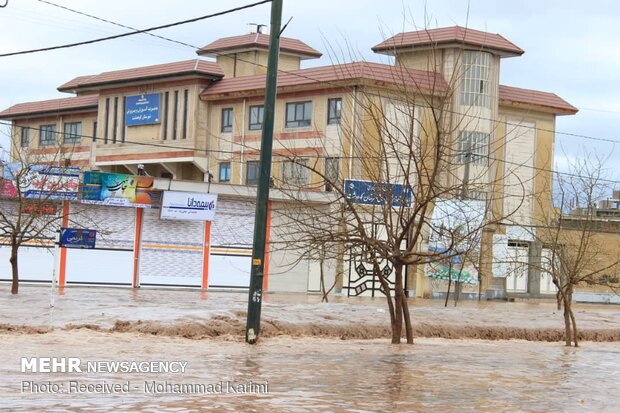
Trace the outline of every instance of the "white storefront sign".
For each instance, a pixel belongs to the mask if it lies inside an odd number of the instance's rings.
[[[217,194],[210,194],[191,192],[164,191],[161,206],[160,219],[187,220],[214,221],[217,204]]]

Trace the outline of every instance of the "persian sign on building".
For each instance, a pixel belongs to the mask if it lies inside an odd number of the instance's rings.
[[[133,207],[152,207],[155,199],[155,194],[153,190],[153,177],[100,172],[94,171],[88,171],[84,173],[84,180],[82,190],[81,202],[91,204]]]
[[[69,228],[62,227],[60,235],[60,246],[68,248],[91,249],[95,249],[96,239],[96,230]]]
[[[5,197],[14,198],[18,197],[18,184],[22,197],[29,199],[50,200],[76,200],[78,196],[79,185],[80,181],[80,168],[36,165],[32,166],[25,166],[19,163],[13,163],[4,165],[2,185],[0,189],[0,195]]]
[[[160,123],[160,94],[156,93],[151,94],[145,94],[134,96],[127,96],[125,99],[125,125],[130,126],[154,124]]]
[[[214,221],[217,204],[217,194],[210,194],[191,192],[185,192],[165,191],[163,194],[160,216],[161,219],[187,220]]]
[[[410,207],[412,199],[412,192],[411,187],[398,184],[381,183],[368,181],[354,180],[344,180],[345,192],[345,196],[355,203],[367,205],[381,205],[390,204],[395,207],[403,206]]]

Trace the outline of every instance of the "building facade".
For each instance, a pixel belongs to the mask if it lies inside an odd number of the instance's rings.
[[[486,274],[483,288],[526,293],[529,283],[527,265],[533,239],[527,231],[547,215],[542,211],[550,207],[555,123],[556,116],[576,114],[577,109],[553,93],[518,88],[499,84],[500,66],[505,59],[522,55],[524,51],[500,35],[456,27],[401,33],[374,46],[372,50],[393,60],[393,64],[355,62],[302,69],[303,60],[321,58],[321,53],[297,39],[281,38],[272,173],[275,187],[294,185],[315,193],[331,190],[321,175],[302,166],[307,165],[334,179],[368,179],[373,175],[364,161],[364,147],[375,147],[383,140],[383,126],[374,124],[368,107],[380,107],[392,125],[398,125],[404,109],[379,97],[405,92],[416,98],[409,115],[419,120],[414,134],[421,141],[428,139],[434,98],[441,95],[449,105],[445,111],[455,152],[455,167],[446,180],[469,179],[469,197],[490,203],[497,216],[511,210],[510,219],[483,235],[487,245],[499,244],[513,260],[526,265],[494,266],[491,251],[479,269]],[[237,245],[226,240],[239,230],[237,217],[253,215],[253,187],[257,182],[269,36],[257,33],[219,39],[198,50],[198,59],[76,77],[57,88],[73,97],[17,104],[0,112],[0,118],[13,121],[13,157],[24,151],[35,154],[59,153],[73,165],[107,172],[136,174],[141,164],[161,190],[180,180],[184,187],[203,190],[206,181],[236,205],[235,213],[222,217],[220,236],[215,242],[222,247],[248,248],[249,237],[239,235]],[[317,288],[316,264],[307,261],[290,270],[284,263],[286,259],[271,251],[272,290],[311,291]],[[419,269],[409,271],[407,288],[418,296],[431,296],[443,293],[445,286]],[[355,288],[346,289],[351,277],[346,274],[339,288],[353,296]],[[203,228],[195,243],[206,242]],[[144,120],[150,112],[140,110],[151,107],[154,117]],[[285,202],[276,195],[273,202]]]

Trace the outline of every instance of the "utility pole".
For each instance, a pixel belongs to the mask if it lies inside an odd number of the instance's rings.
[[[472,144],[471,140],[467,140],[466,143],[464,158],[464,174],[462,186],[462,190],[460,196],[462,200],[466,200],[468,197],[468,188],[470,176],[470,166],[472,158]],[[462,286],[461,285],[460,279],[465,263],[464,257],[461,257],[460,261],[460,270],[458,274],[457,278],[455,282],[454,301],[454,306],[456,307],[460,294]],[[449,292],[446,298],[446,306],[448,300]],[[456,247],[458,253],[458,244]],[[450,278],[453,275],[450,273]]]
[[[256,343],[260,330],[260,320],[262,303],[264,272],[264,262],[268,204],[271,170],[275,104],[276,100],[279,41],[281,28],[282,0],[273,0],[271,6],[271,24],[264,108],[264,114],[261,144],[259,174],[255,220],[248,306],[246,330],[246,342],[250,344]]]
[[[470,172],[470,165],[472,156],[471,149],[471,142],[469,139],[466,143],[466,146],[464,156],[464,175],[461,194],[461,199],[468,199],[468,188]]]

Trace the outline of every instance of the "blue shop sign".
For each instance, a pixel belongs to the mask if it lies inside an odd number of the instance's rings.
[[[154,93],[152,94],[145,94],[134,96],[127,96],[125,102],[125,126],[131,126],[153,124],[160,123],[160,93]]]
[[[412,193],[411,187],[399,184],[380,183],[368,181],[354,180],[345,180],[345,196],[355,203],[366,205],[384,205],[388,203],[395,207],[411,207]]]
[[[95,248],[96,236],[96,230],[87,229],[65,228],[61,228],[60,241],[60,246],[68,248],[93,249]]]

